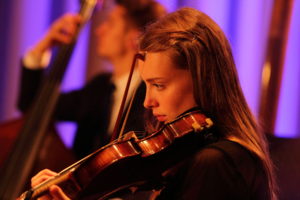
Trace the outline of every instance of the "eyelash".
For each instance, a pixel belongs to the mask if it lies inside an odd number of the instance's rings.
[[[156,83],[151,84],[158,89],[160,90],[164,88],[164,85]]]

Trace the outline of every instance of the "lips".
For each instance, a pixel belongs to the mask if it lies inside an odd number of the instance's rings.
[[[166,121],[166,115],[156,115],[155,113],[154,117],[155,116],[157,120],[162,122]]]

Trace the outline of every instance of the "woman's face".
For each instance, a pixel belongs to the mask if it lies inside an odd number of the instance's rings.
[[[140,60],[139,67],[139,71],[142,78],[146,85],[147,90],[146,95],[144,102],[144,106],[148,109],[152,110],[154,116],[160,121],[165,123],[173,120],[179,115],[187,110],[196,106],[196,103],[193,96],[193,92],[192,79],[189,71],[188,70],[176,68],[174,64],[169,56],[168,52],[162,52],[160,53],[147,53],[144,62]]]

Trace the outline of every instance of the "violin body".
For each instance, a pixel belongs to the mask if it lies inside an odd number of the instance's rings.
[[[162,173],[181,161],[207,143],[206,138],[209,129],[212,125],[212,121],[198,111],[193,111],[182,116],[174,121],[167,124],[160,130],[142,139],[137,139],[135,132],[129,132],[120,140],[115,141],[101,148],[85,159],[63,171],[57,176],[23,194],[23,199],[34,199],[46,193],[49,187],[54,184],[59,185],[67,195],[72,199],[105,199],[114,194],[130,187],[140,187],[145,188],[153,187],[152,184],[161,179]]]

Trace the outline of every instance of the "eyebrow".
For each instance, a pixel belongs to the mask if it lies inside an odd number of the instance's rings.
[[[155,78],[151,78],[144,80],[147,82],[154,82],[159,80],[163,80],[165,78],[157,77]]]

